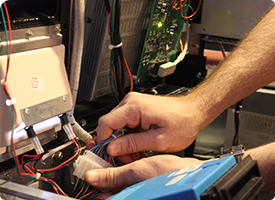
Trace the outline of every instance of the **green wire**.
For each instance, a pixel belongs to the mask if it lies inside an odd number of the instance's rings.
[[[112,68],[114,61],[114,51],[112,48],[111,52],[110,65],[110,80],[114,95],[116,99],[117,103],[119,103],[119,98],[117,93],[116,80],[113,79],[112,72]],[[110,25],[110,32],[111,44],[113,44],[113,37],[114,29],[115,17],[114,19],[115,14],[116,0],[114,0],[113,3],[111,14]],[[115,69],[113,69],[114,77],[115,75]]]
[[[7,27],[5,18],[3,8],[2,7],[4,6],[1,6],[0,9],[1,9],[1,13],[3,21],[6,38],[7,48],[7,63],[8,61],[9,57],[8,59],[9,51],[9,37]]]
[[[11,134],[12,132],[10,141],[11,145],[11,152],[16,165],[17,171],[18,173],[19,171],[19,169],[17,165],[17,160],[16,160],[14,152],[12,146],[12,140],[14,131],[15,121],[15,112],[13,104],[11,107],[13,116],[13,119],[11,132]],[[3,21],[5,31],[7,46],[7,64],[8,65],[9,54],[9,41],[8,43],[9,39],[8,32],[6,24],[5,16],[4,15],[3,6],[1,6],[0,9],[1,9],[1,13]],[[10,101],[10,98],[6,90],[4,89],[5,94],[8,100],[9,99]],[[9,66],[6,67],[9,68],[7,67]]]

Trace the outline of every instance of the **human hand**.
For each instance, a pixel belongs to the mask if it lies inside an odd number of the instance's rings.
[[[198,134],[204,127],[202,118],[202,107],[198,107],[197,100],[189,99],[188,96],[184,97],[168,97],[148,95],[132,92],[127,94],[123,100],[109,113],[99,119],[97,131],[98,136],[97,141],[100,142],[107,139],[112,134],[114,130],[120,129],[125,127],[132,128],[140,127],[143,131],[138,133],[132,133],[116,139],[108,145],[108,154],[112,156],[125,155],[137,152],[152,150],[162,152],[176,152],[184,149],[192,143]]]
[[[91,170],[85,173],[85,181],[89,184],[97,188],[102,188],[100,189],[106,188],[110,189],[111,193],[116,193],[127,187],[131,185],[154,177],[173,171],[183,168],[198,164],[204,162],[194,158],[181,158],[177,156],[171,155],[158,155],[160,156],[155,156],[141,159],[126,165],[120,167],[112,168]]]

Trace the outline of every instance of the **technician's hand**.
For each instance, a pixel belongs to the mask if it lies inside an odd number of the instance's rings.
[[[140,128],[144,131],[142,132],[128,134],[115,140],[108,145],[108,151],[109,155],[114,156],[131,154],[137,152],[152,150],[162,152],[176,152],[184,149],[192,143],[200,131],[204,128],[201,111],[204,108],[198,108],[198,105],[196,101],[185,97],[168,97],[148,95],[132,92],[126,95],[124,99],[120,102],[118,106],[109,113],[99,119],[97,131],[98,134],[97,141],[100,142],[107,139],[112,134],[113,130],[117,130],[125,127],[132,128]]]
[[[128,186],[163,174],[179,169],[201,163],[203,162],[193,158],[181,158],[177,156],[169,155],[158,155],[160,156],[155,156],[141,159],[126,165],[120,167],[103,169],[91,170],[85,173],[85,181],[89,184],[97,188],[112,188],[111,192],[116,193]]]

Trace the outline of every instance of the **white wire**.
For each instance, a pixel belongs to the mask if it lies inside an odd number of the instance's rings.
[[[68,113],[68,118],[72,126],[72,128],[77,137],[85,142],[88,138],[89,139],[93,137],[81,127],[76,121],[73,115],[76,102],[79,84],[81,65],[83,50],[84,39],[85,13],[84,14],[85,8],[85,0],[75,0],[75,10],[74,31],[73,45],[72,56],[70,78],[71,91],[73,100],[73,105],[72,109],[70,113]]]

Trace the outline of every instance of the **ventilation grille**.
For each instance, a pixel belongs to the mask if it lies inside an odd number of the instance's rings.
[[[103,0],[97,0],[95,1],[87,1],[87,3],[86,18],[88,17],[90,24],[86,23],[84,52],[82,64],[80,85],[79,90],[79,99],[87,99],[89,100],[103,96],[112,92],[109,78],[110,56],[110,52],[109,48],[110,40],[107,30],[108,16]],[[132,73],[136,75],[147,29],[149,23],[151,10],[154,2],[154,0],[121,0],[121,15],[120,30],[123,46],[124,55]],[[128,73],[126,78],[128,86],[130,83]]]

